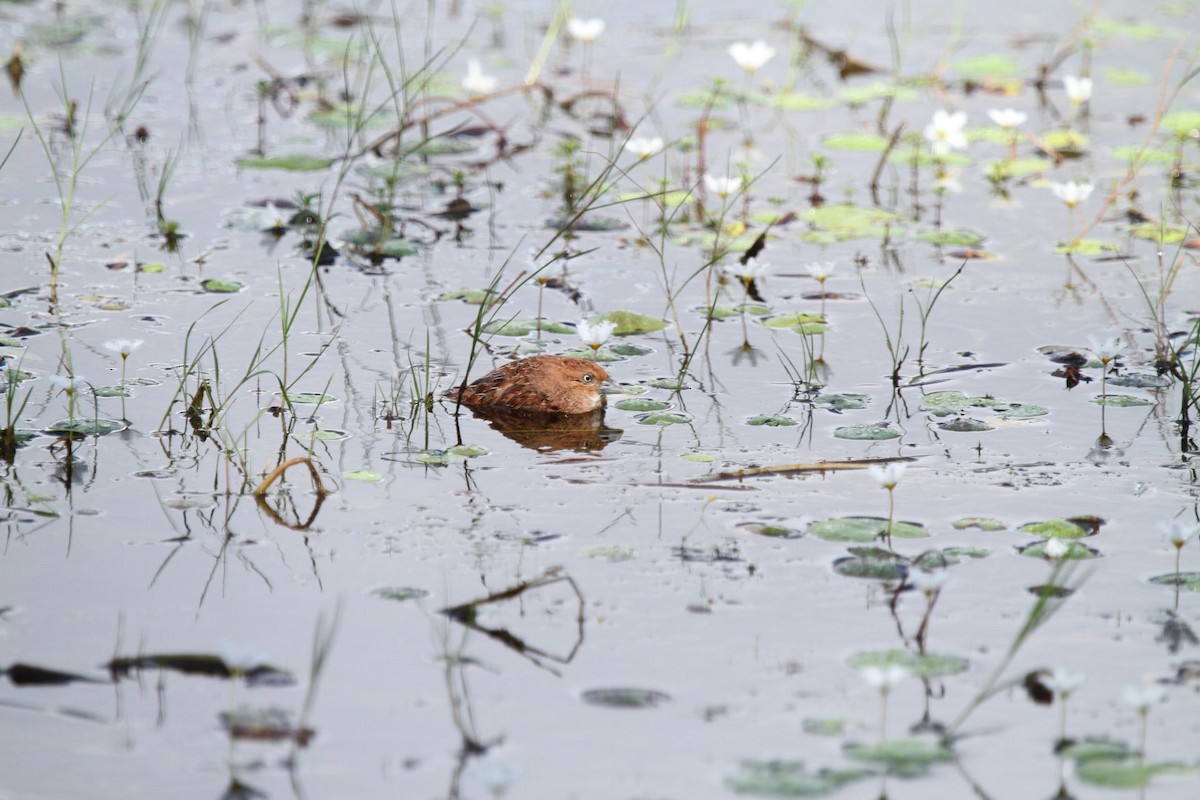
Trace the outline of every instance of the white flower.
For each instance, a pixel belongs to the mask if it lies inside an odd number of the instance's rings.
[[[647,159],[657,154],[663,150],[664,146],[664,140],[660,137],[653,137],[651,138],[631,138],[625,142],[624,149],[642,159]]]
[[[806,269],[810,276],[822,284],[830,277],[836,267],[836,262],[832,261],[828,261],[823,263],[817,262],[812,262],[806,265]]]
[[[1072,208],[1087,199],[1093,190],[1093,183],[1078,183],[1071,181],[1064,183],[1051,182],[1050,187],[1055,196]]]
[[[244,675],[268,664],[268,657],[260,652],[226,641],[219,644],[219,655],[223,663],[230,673],[237,675]]]
[[[950,113],[940,109],[934,111],[932,122],[925,128],[924,133],[925,138],[930,141],[932,149],[935,155],[943,156],[949,153],[951,149],[966,149],[967,142],[963,129],[967,120],[967,113],[962,111]]]
[[[757,280],[764,276],[770,266],[768,262],[761,262],[756,258],[750,258],[744,263],[736,262],[722,266],[722,270],[727,276],[738,279],[745,283],[749,283]]]
[[[1064,76],[1063,81],[1066,92],[1071,103],[1075,106],[1079,106],[1088,101],[1092,94],[1093,83],[1091,79],[1086,77],[1081,78],[1073,76]]]
[[[122,356],[122,358],[126,358],[143,344],[143,340],[114,339],[109,341],[104,342],[103,346],[107,349]]]
[[[468,72],[461,85],[473,95],[485,95],[490,93],[498,87],[498,78],[485,74],[479,61],[473,59],[468,62]]]
[[[1063,670],[1055,669],[1050,674],[1042,677],[1042,682],[1044,686],[1059,695],[1062,700],[1066,700],[1072,693],[1083,685],[1086,679],[1082,673],[1073,673]]]
[[[1045,542],[1043,553],[1046,558],[1054,560],[1062,558],[1068,554],[1071,548],[1068,543],[1059,538],[1051,538]]]
[[[1010,108],[1001,110],[995,109],[991,109],[987,112],[990,119],[998,126],[1006,130],[1011,130],[1021,125],[1028,120],[1028,116],[1026,113]]]
[[[80,375],[55,375],[47,376],[51,384],[70,395],[76,392],[85,390],[88,386],[87,379]]]
[[[739,176],[728,176],[716,177],[708,174],[704,174],[704,182],[707,190],[717,195],[723,199],[732,194],[736,194],[740,189],[742,185],[742,178]]]
[[[606,343],[616,328],[616,324],[610,321],[600,321],[593,325],[582,318],[577,324],[576,331],[583,343],[595,349]]]
[[[1140,714],[1144,715],[1148,713],[1151,707],[1163,701],[1166,696],[1166,691],[1162,686],[1156,685],[1148,686],[1126,686],[1122,693],[1122,703],[1134,709]]]
[[[890,490],[894,489],[898,484],[902,478],[907,466],[907,462],[890,462],[883,466],[877,465],[871,465],[868,469],[869,473],[881,487]]]
[[[775,50],[762,40],[757,40],[750,44],[742,42],[736,42],[728,47],[727,52],[746,73],[754,73],[768,62],[776,54]]]
[[[911,675],[911,670],[899,664],[892,663],[884,667],[867,666],[860,669],[859,674],[868,684],[886,694],[896,685]]]
[[[568,33],[576,40],[589,43],[594,42],[605,30],[605,21],[598,18],[589,19],[573,18],[567,22]]]
[[[1177,548],[1181,548],[1194,536],[1200,533],[1200,525],[1185,522],[1179,519],[1175,519],[1164,527],[1165,534],[1169,541]]]
[[[907,573],[906,583],[928,596],[938,593],[945,585],[950,577],[947,569],[940,569],[928,571],[923,569],[913,569]]]
[[[1101,360],[1102,365],[1106,366],[1113,361],[1126,347],[1125,342],[1118,337],[1109,337],[1102,340],[1097,339],[1092,336],[1088,336],[1089,342],[1094,353]]]

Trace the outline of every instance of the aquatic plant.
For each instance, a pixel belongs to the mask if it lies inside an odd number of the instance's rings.
[[[906,462],[896,461],[881,465],[871,465],[867,471],[880,487],[888,490],[889,506],[886,529],[880,535],[885,539],[890,550],[892,546],[892,532],[894,520],[894,490],[902,478],[908,466]]]
[[[1066,741],[1067,702],[1072,695],[1085,683],[1086,679],[1083,674],[1070,672],[1063,670],[1056,669],[1041,677],[1042,684],[1054,694],[1060,706],[1058,741]]]
[[[881,698],[881,715],[880,742],[887,742],[887,714],[888,698],[892,689],[912,674],[909,669],[899,664],[892,663],[885,666],[870,666],[861,668],[858,674],[872,687],[879,691]]]

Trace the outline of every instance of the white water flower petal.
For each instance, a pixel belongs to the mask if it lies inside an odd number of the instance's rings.
[[[836,262],[832,261],[824,262],[811,262],[805,267],[810,276],[819,282],[824,283],[836,268]]]
[[[861,668],[858,673],[869,685],[885,693],[912,674],[910,669],[899,664],[893,664],[882,667],[870,666]]]
[[[1006,109],[990,109],[987,113],[990,119],[998,126],[1006,130],[1012,130],[1026,122],[1028,118],[1027,113],[1010,108]]]
[[[661,152],[664,148],[664,140],[660,137],[649,137],[645,138],[631,138],[625,142],[624,149],[642,159],[647,159]]]
[[[1086,200],[1094,188],[1093,184],[1087,182],[1081,183],[1070,181],[1065,183],[1052,182],[1049,186],[1057,198],[1061,200],[1071,208]]]
[[[1097,358],[1099,358],[1102,364],[1106,366],[1117,358],[1119,354],[1126,349],[1126,344],[1119,336],[1112,336],[1101,339],[1089,336],[1089,343]]]
[[[579,41],[590,43],[595,41],[604,32],[606,25],[603,19],[595,18],[590,19],[572,18],[567,22],[567,30],[571,37]]]
[[[1140,714],[1147,714],[1152,706],[1162,702],[1166,696],[1166,689],[1159,685],[1126,686],[1121,695],[1122,703],[1134,709]]]
[[[756,258],[750,258],[745,263],[737,262],[721,266],[723,273],[730,277],[746,282],[755,281],[763,277],[770,267],[769,263],[760,261]]]
[[[891,462],[884,465],[872,465],[868,468],[868,472],[875,481],[883,488],[891,490],[895,488],[903,477],[904,473],[908,466],[906,462]]]
[[[1045,557],[1054,560],[1061,559],[1069,553],[1070,549],[1069,544],[1059,538],[1052,538],[1045,542],[1043,552]]]
[[[736,42],[730,45],[726,52],[734,59],[738,66],[748,73],[754,73],[768,62],[777,52],[763,40],[757,40],[752,43]]]
[[[1092,97],[1093,82],[1090,78],[1071,76],[1068,75],[1063,77],[1063,84],[1069,99],[1072,105],[1079,106],[1088,101]]]
[[[1177,548],[1181,548],[1194,536],[1200,533],[1200,524],[1189,523],[1180,519],[1174,519],[1164,527],[1164,532],[1167,539]]]
[[[143,340],[114,339],[104,342],[103,346],[108,350],[118,354],[126,358],[135,351],[143,344]]]
[[[1057,694],[1063,700],[1067,699],[1070,695],[1084,684],[1087,677],[1081,673],[1074,673],[1064,670],[1054,669],[1047,675],[1042,677],[1041,682],[1049,689]]]
[[[578,335],[583,342],[594,349],[598,348],[607,342],[616,328],[616,324],[610,321],[604,320],[592,324],[582,318],[577,324],[576,329]]]
[[[949,579],[949,571],[945,569],[928,570],[920,569],[913,569],[907,573],[906,581],[909,585],[927,595],[937,593],[945,586]]]
[[[932,121],[924,130],[924,136],[930,142],[935,155],[947,155],[951,149],[966,149],[967,141],[963,130],[967,121],[967,113],[961,111],[952,113],[939,109],[934,111]]]
[[[704,174],[704,182],[708,191],[715,194],[723,199],[732,194],[736,194],[740,189],[742,185],[742,178],[739,176],[713,176],[709,174]]]
[[[461,85],[473,95],[487,95],[496,89],[499,83],[496,77],[485,74],[479,61],[473,59],[468,62],[468,72]]]

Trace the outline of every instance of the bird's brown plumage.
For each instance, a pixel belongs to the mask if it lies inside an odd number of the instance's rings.
[[[602,382],[609,379],[608,373],[594,361],[550,355],[538,355],[519,360],[502,366],[466,386],[452,389],[446,395],[451,399],[461,399],[462,404],[476,410],[496,409],[528,414],[585,414],[604,407],[606,398],[600,388]]]

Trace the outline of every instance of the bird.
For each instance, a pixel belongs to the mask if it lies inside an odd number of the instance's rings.
[[[529,415],[568,415],[587,414],[604,408],[606,400],[600,385],[611,377],[600,365],[590,360],[552,355],[538,355],[508,363],[467,385],[450,389],[445,396],[477,411],[497,410]]]

